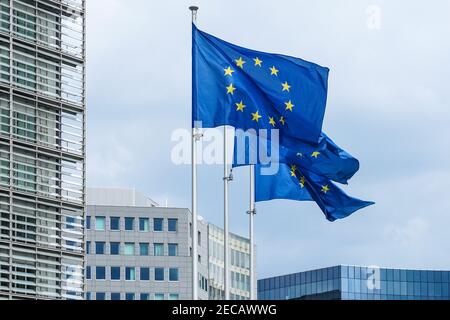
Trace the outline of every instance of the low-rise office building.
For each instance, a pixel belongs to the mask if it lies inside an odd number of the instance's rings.
[[[450,300],[450,271],[394,269],[390,268],[369,267],[340,265],[332,267],[302,272],[258,280],[258,300],[287,300],[291,299],[308,300]]]
[[[188,209],[161,207],[155,202],[132,189],[104,189],[94,188],[87,191],[86,246],[86,299],[97,300],[135,300],[192,299],[192,217]],[[198,299],[219,299],[223,297],[223,231],[199,217],[198,226],[198,265],[199,279]],[[232,288],[230,296],[234,299],[246,299],[250,298],[249,285],[249,240],[231,233],[230,241],[231,271]],[[218,275],[222,269],[222,276]]]

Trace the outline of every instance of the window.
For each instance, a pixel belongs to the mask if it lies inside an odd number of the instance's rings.
[[[69,229],[75,229],[76,220],[75,217],[66,217],[66,228]]]
[[[172,300],[179,300],[179,294],[171,293],[170,295],[169,293],[169,298],[167,299]]]
[[[177,256],[178,254],[178,244],[176,244],[170,243],[172,244],[168,244],[168,255],[171,256]]]
[[[147,218],[139,218],[139,230],[142,231],[149,231],[149,219]]]
[[[198,246],[201,246],[201,233],[202,232],[198,231]]]
[[[86,266],[86,279],[89,280],[91,279],[91,268],[90,266]]]
[[[99,255],[102,254],[104,254],[105,250],[105,242],[95,242],[95,246],[96,250],[95,253]]]
[[[121,277],[120,272],[121,274],[120,270],[120,267],[111,267],[111,280],[120,280],[120,275]]]
[[[125,279],[129,281],[134,281],[136,280],[135,267],[126,267],[125,270]]]
[[[91,241],[86,241],[86,254],[90,254],[91,250],[90,249],[91,245]]]
[[[97,292],[96,295],[96,300],[105,300],[105,293],[103,292]]]
[[[150,295],[147,293],[141,293],[140,296],[140,300],[148,300],[150,299]]]
[[[115,231],[119,231],[120,229],[120,217],[110,217],[110,230]]]
[[[105,269],[107,269],[103,266],[97,266],[96,269],[96,280],[105,280],[106,278],[106,274]]]
[[[86,292],[86,300],[91,300],[92,299],[91,292]]]
[[[86,229],[89,230],[91,229],[91,216],[86,216]]]
[[[157,232],[159,232],[163,231],[163,219],[161,218],[154,218],[154,228],[153,230]]]
[[[169,271],[169,281],[179,281],[179,269],[177,268],[170,268]]]
[[[149,254],[149,244],[147,243],[140,243],[139,246],[140,255],[143,256],[148,256]]]
[[[154,300],[164,300],[164,294],[162,293],[156,293],[154,296]]]
[[[120,243],[118,242],[111,242],[110,245],[110,254],[113,255],[119,255],[120,253]]]
[[[126,293],[125,296],[125,300],[135,300],[135,294],[133,293]]]
[[[135,244],[133,243],[125,243],[124,246],[124,255],[135,255]]]
[[[116,301],[116,300],[120,300],[121,298],[121,294],[119,293],[111,293],[111,300]]]
[[[105,217],[95,217],[95,230],[101,231],[105,231]]]
[[[148,267],[141,267],[140,270],[140,280],[149,281],[150,279],[150,271]]]
[[[155,268],[155,276],[154,280],[157,281],[164,281],[164,268]]]
[[[134,229],[134,218],[132,217],[125,217],[125,230],[128,231],[133,231]]]
[[[178,219],[168,219],[168,231],[171,232],[177,232],[178,223]]]
[[[160,243],[154,243],[154,256],[163,256],[164,254],[164,244]]]

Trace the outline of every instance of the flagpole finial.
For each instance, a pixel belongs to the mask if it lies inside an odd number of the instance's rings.
[[[192,15],[192,22],[195,23],[197,18],[197,12],[199,8],[198,6],[190,6],[189,9],[191,11]]]

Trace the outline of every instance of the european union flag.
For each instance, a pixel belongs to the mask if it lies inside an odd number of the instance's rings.
[[[374,202],[360,200],[347,195],[339,188],[329,180],[316,174],[304,169],[300,169],[294,165],[280,164],[280,169],[277,175],[261,175],[261,165],[255,166],[255,201],[259,202],[277,199],[288,199],[300,201],[315,201],[330,222],[347,217],[356,211],[363,208],[374,204]]]
[[[205,128],[211,128],[224,125],[229,125],[246,130],[250,128],[278,129],[284,134],[310,142],[316,143],[320,137],[327,97],[327,90],[329,69],[301,59],[283,55],[266,53],[248,49],[231,44],[199,30],[193,24],[193,102],[193,126],[197,126],[196,122],[201,122],[201,126]]]
[[[270,157],[270,161],[296,165],[300,168],[303,168],[336,182],[347,184],[348,180],[359,170],[359,161],[334,143],[325,133],[320,134],[319,143],[310,143],[286,136],[280,136],[278,145],[275,145],[276,142],[272,139],[270,131],[266,132],[268,136],[266,140],[264,135],[252,135],[250,131],[244,132],[237,129],[235,133],[233,167],[258,164],[266,164]],[[278,157],[271,153],[278,151]]]

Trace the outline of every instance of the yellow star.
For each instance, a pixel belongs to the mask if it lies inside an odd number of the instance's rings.
[[[330,191],[330,189],[328,185],[324,185],[326,186],[322,186],[322,190],[321,191],[326,194],[327,194],[328,191]]]
[[[227,76],[227,75],[232,76],[232,73],[235,72],[233,69],[231,69],[230,65],[229,67],[224,69],[225,73],[224,75]]]
[[[288,84],[287,80],[286,82],[281,84],[283,88],[282,91],[288,91],[289,93],[291,86]]]
[[[255,62],[255,66],[263,67],[262,66],[262,62],[264,61],[260,60],[257,56],[255,59],[253,59]]]
[[[245,107],[246,107],[243,103],[242,99],[239,103],[236,103],[237,108],[236,111],[240,111],[243,112]]]
[[[306,183],[305,178],[303,175],[300,179],[300,184],[301,188],[304,188],[305,186],[305,181]]]
[[[317,151],[316,151],[312,153],[311,156],[312,157],[316,158],[316,160],[321,153]]]
[[[256,113],[252,113],[252,121],[254,121],[258,122],[260,118],[263,118],[261,117],[263,116],[259,115],[259,111],[254,112]]]
[[[247,62],[243,60],[242,57],[238,57],[240,58],[235,60],[237,66],[241,68],[243,68],[245,63]]]
[[[291,168],[291,175],[292,177],[296,177],[296,173],[297,167],[294,165],[292,165]]]
[[[278,75],[279,70],[275,68],[277,67],[274,66],[268,69],[272,70],[271,71],[271,75],[279,76]]]
[[[227,88],[226,86],[227,90],[227,94],[234,94],[234,91],[237,89],[232,85],[234,84],[230,84]]]
[[[276,126],[276,122],[273,117],[269,117],[269,124],[273,126],[274,128]]]
[[[286,120],[284,120],[286,119],[282,116],[279,121],[281,121],[279,122],[283,125],[285,125]]]
[[[285,103],[286,107],[286,110],[288,110],[292,112],[293,111],[293,107],[296,105],[292,104],[291,100],[289,100],[289,101]]]

